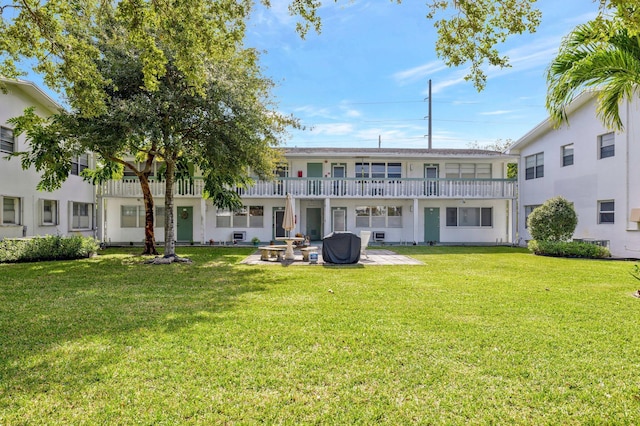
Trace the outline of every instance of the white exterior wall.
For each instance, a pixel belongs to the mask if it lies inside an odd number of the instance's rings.
[[[511,243],[513,239],[510,215],[512,199],[447,199],[434,197],[429,199],[354,197],[293,198],[297,224],[292,233],[307,234],[307,209],[313,208],[321,210],[321,221],[320,238],[334,230],[331,217],[334,207],[346,210],[346,229],[357,234],[361,231],[385,231],[385,242],[410,244],[425,242],[424,208],[440,208],[440,243],[480,244]],[[363,157],[356,155],[338,157],[329,155],[325,157],[307,156],[288,156],[289,179],[307,178],[308,163],[322,164],[322,175],[326,178],[332,177],[332,164],[345,164],[347,178],[355,179],[355,163],[364,161],[392,163],[402,163],[402,178],[424,179],[424,164],[438,164],[441,178],[445,178],[445,163],[492,163],[492,177],[502,179],[506,177],[506,166],[509,159],[498,155],[491,156],[431,158],[391,157],[387,156]],[[255,237],[262,242],[268,242],[274,239],[274,209],[285,210],[285,196],[275,198],[246,197],[243,201],[245,206],[262,206],[264,213],[262,227],[216,227],[216,208],[209,200],[193,197],[176,197],[174,215],[177,220],[179,206],[193,206],[193,242],[206,244],[212,240],[217,244],[232,242],[234,232],[246,233],[245,244]],[[144,238],[144,229],[141,224],[138,228],[121,228],[121,206],[144,206],[141,198],[121,198],[108,196],[104,198],[105,223],[104,240],[109,243],[141,243]],[[357,227],[355,213],[358,206],[398,206],[402,208],[402,227]],[[492,227],[446,227],[446,207],[492,207]],[[164,241],[164,229],[155,227],[156,242]],[[162,206],[165,199],[155,198],[155,206]]]
[[[600,159],[598,136],[610,132],[595,115],[596,101],[592,98],[569,115],[569,125],[563,125],[555,130],[548,127],[545,131],[535,135],[524,143],[518,142],[521,158],[519,164],[519,216],[518,231],[522,243],[531,238],[525,226],[525,206],[542,204],[547,199],[560,195],[573,203],[578,216],[578,223],[574,235],[576,239],[609,240],[612,256],[640,258],[640,234],[637,223],[629,221],[631,208],[640,208],[640,169],[636,166],[640,160],[640,142],[639,103],[623,104],[620,110],[626,130],[615,134],[615,156]],[[526,157],[544,151],[544,178],[525,180]],[[599,224],[598,201],[615,200],[615,223]],[[574,165],[562,167],[561,146],[574,143]]]
[[[0,238],[10,238],[51,234],[67,235],[72,234],[81,234],[89,236],[94,235],[95,217],[95,208],[93,214],[94,224],[88,229],[72,229],[71,224],[70,202],[94,203],[94,186],[85,182],[78,176],[70,176],[60,189],[52,192],[37,191],[36,187],[40,179],[40,174],[33,169],[23,171],[19,157],[6,161],[7,153],[0,153],[0,197],[17,197],[21,200],[19,224],[0,224]],[[0,92],[0,125],[7,128],[14,128],[7,123],[8,119],[22,114],[25,108],[35,105],[37,114],[44,116],[51,115],[54,111],[54,103],[43,94],[38,97],[38,89],[26,82],[27,86],[8,82],[9,92],[5,94]],[[42,225],[42,212],[41,200],[55,200],[58,204],[58,225]],[[14,151],[23,151],[29,148],[24,134],[15,138]]]

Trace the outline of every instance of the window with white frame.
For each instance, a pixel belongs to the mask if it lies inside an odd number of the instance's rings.
[[[165,207],[163,206],[156,206],[155,211],[155,227],[160,228],[164,228],[165,224]]]
[[[492,227],[492,208],[468,207],[451,207],[446,209],[446,225],[452,227]]]
[[[355,164],[355,177],[360,178],[382,178],[380,179],[389,178],[396,179],[402,177],[401,167],[401,163],[395,162],[390,163],[380,162],[359,162]]]
[[[40,199],[41,211],[41,225],[48,226],[57,225],[59,224],[58,217],[58,201],[54,200],[50,200]]]
[[[71,174],[74,175],[80,175],[82,171],[83,170],[87,168],[88,168],[89,162],[89,155],[85,153],[73,159],[72,158],[71,169]]]
[[[121,228],[139,228],[145,226],[145,211],[144,206],[132,205],[122,205],[121,208]]]
[[[93,226],[93,204],[89,203],[71,202],[71,213],[72,214],[71,221],[71,229],[91,229]]]
[[[18,225],[21,223],[20,206],[21,202],[20,198],[14,197],[8,197],[0,197],[0,201],[2,201],[2,224],[11,225]]]
[[[14,152],[15,148],[15,140],[13,130],[5,127],[0,127],[0,151],[10,153]]]
[[[264,206],[243,206],[242,208],[232,211],[225,209],[217,209],[216,216],[216,227],[221,228],[226,228],[230,227],[239,228],[262,228],[264,225]]]
[[[363,228],[402,228],[402,206],[358,206],[356,209],[356,227]]]
[[[146,212],[144,206],[136,205],[127,206],[123,205],[121,208],[121,228],[144,228],[146,224]],[[165,213],[165,207],[156,206],[155,208],[154,219],[155,223],[154,227],[164,227],[165,219],[164,215]]]
[[[599,201],[598,204],[599,217],[598,218],[598,223],[603,224],[613,224],[615,217],[615,200],[606,200],[604,201]]]
[[[598,136],[599,152],[599,158],[601,159],[615,156],[615,136],[613,132],[609,133]]]
[[[289,175],[289,168],[287,163],[281,163],[276,166],[276,167],[274,171],[274,175],[277,177],[288,177]]]
[[[528,180],[533,179],[540,178],[544,177],[544,153],[539,153],[525,157],[525,179]]]
[[[490,179],[492,176],[492,165],[488,163],[445,163],[445,177],[451,179],[459,178],[468,179]]]
[[[137,176],[135,172],[129,168],[125,166],[123,172],[123,178],[132,178]],[[156,176],[158,167],[158,163],[154,160],[151,167],[150,176]],[[146,165],[146,162],[131,162],[137,170],[143,170]]]
[[[574,163],[574,146],[573,144],[570,144],[562,146],[561,151],[562,149],[561,155],[562,153],[562,165],[563,167],[571,165],[575,164]]]
[[[525,208],[525,219],[524,217],[525,228],[528,228],[528,218],[531,213],[538,207],[540,206],[539,204],[537,205],[526,205]]]

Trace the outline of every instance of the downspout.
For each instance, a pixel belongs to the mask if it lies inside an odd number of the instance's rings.
[[[625,225],[625,230],[629,231],[630,229],[629,225],[630,221],[630,187],[629,168],[630,146],[630,140],[629,136],[630,130],[630,106],[631,100],[626,100],[626,116],[625,135],[626,147],[625,164],[626,168],[625,172],[626,186],[626,201],[625,208],[626,206],[625,217],[626,222]]]

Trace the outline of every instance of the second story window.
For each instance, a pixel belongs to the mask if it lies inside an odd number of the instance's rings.
[[[491,164],[483,163],[447,163],[445,166],[445,174],[446,178],[482,179],[489,179],[492,177]]]
[[[363,163],[355,163],[355,177],[360,178],[401,178],[401,163],[386,163],[382,162],[378,163]]]
[[[87,168],[88,168],[89,162],[89,155],[87,154],[82,154],[72,160],[71,169],[71,174],[74,175],[80,175],[82,171],[83,170]]]
[[[573,144],[569,144],[562,147],[562,165],[563,167],[567,166],[575,164],[574,163],[574,146]]]
[[[599,152],[599,158],[601,159],[615,156],[615,136],[613,132],[609,133],[598,136]]]
[[[544,153],[540,153],[525,157],[525,179],[528,180],[533,179],[540,178],[544,177]]]
[[[15,148],[15,141],[14,137],[13,130],[5,127],[0,127],[0,151],[10,153],[14,152]]]

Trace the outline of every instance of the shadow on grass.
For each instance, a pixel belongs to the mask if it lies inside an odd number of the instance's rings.
[[[130,254],[125,250],[108,250],[96,258],[77,261],[47,262],[0,266],[4,277],[0,285],[0,333],[2,340],[0,347],[0,379],[5,396],[12,393],[31,394],[43,392],[54,386],[82,386],[99,380],[101,371],[110,364],[120,362],[127,347],[136,347],[151,336],[172,334],[198,323],[223,321],[225,313],[235,308],[242,294],[264,291],[275,280],[263,270],[233,266],[246,255],[243,250],[191,248],[178,254],[194,259],[194,264],[144,265],[145,257]]]

